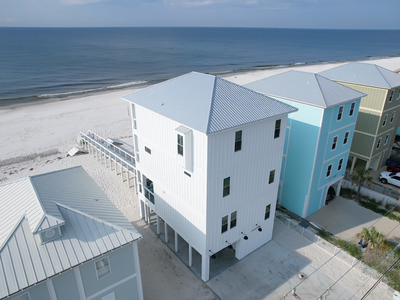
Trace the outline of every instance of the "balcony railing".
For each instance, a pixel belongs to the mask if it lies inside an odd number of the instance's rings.
[[[148,200],[154,204],[155,204],[154,199],[154,195],[152,191],[150,191],[146,186],[145,188],[144,186],[145,196]]]

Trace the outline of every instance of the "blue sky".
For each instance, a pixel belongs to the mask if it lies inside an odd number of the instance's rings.
[[[107,27],[154,26],[189,26],[212,27],[260,27],[283,28],[327,28],[350,29],[400,29],[400,0],[228,0],[92,0],[0,0],[0,26],[45,27]]]

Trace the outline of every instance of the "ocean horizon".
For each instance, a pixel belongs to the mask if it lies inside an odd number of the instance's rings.
[[[254,28],[168,27],[164,28],[152,27],[72,28],[39,28],[1,27],[0,32],[0,67],[0,106],[52,99],[59,99],[105,91],[123,89],[135,86],[154,84],[193,71],[217,75],[225,75],[257,70],[312,64],[319,64],[384,58],[400,56],[400,30],[345,30],[323,29],[286,29]]]

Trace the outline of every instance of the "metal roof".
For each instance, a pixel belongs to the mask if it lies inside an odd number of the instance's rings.
[[[394,88],[400,86],[400,74],[398,74],[389,70],[374,64],[362,63],[350,63],[318,73],[321,75],[333,80],[364,85],[389,89]]]
[[[97,185],[81,167],[68,169],[36,176],[0,186],[0,204],[8,209],[0,211],[0,218],[3,241],[0,251],[0,298],[10,295],[18,291],[86,261],[140,238],[142,237],[105,195]],[[35,221],[37,227],[47,227],[52,224],[54,219],[62,220],[64,225],[62,229],[63,236],[55,240],[42,244],[39,238],[34,236],[31,221]]]
[[[215,76],[194,72],[186,74],[147,88],[125,96],[122,98],[128,101],[132,102],[178,122],[188,127],[206,134],[210,134],[230,128],[277,116],[297,111],[297,109],[293,107],[238,85]]]
[[[324,108],[331,107],[366,96],[367,95],[330,80],[317,74],[292,70],[283,73],[256,81],[245,85],[246,87],[271,96],[289,99],[294,101]]]

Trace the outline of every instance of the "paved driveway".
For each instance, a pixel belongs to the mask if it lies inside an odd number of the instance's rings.
[[[399,222],[391,220],[361,206],[354,201],[343,198],[338,196],[327,205],[307,218],[310,221],[329,231],[333,234],[347,241],[356,241],[355,235],[362,230],[363,227],[369,227],[374,226],[380,232],[388,236],[389,239],[395,242],[400,242],[400,226]]]

